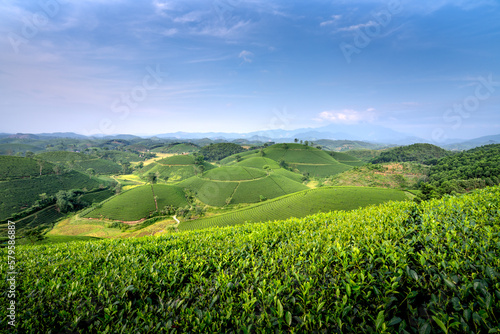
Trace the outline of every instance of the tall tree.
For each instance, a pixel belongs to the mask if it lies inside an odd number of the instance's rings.
[[[152,191],[155,204],[156,211],[158,211],[158,209],[157,200],[154,192],[154,188],[153,185],[157,182],[157,178],[158,178],[156,174],[151,172],[147,175],[148,179],[149,184],[150,183]]]

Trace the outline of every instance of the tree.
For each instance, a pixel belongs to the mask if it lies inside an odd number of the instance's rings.
[[[60,175],[61,173],[61,167],[59,165],[55,165],[53,168],[54,172],[57,174],[55,175]]]
[[[130,162],[124,161],[126,162],[122,162],[122,174],[128,174],[130,171]]]
[[[34,157],[34,153],[30,151],[26,151],[25,153],[25,157],[28,158],[32,158]]]
[[[39,174],[41,177],[42,173],[43,167],[45,163],[43,160],[37,160],[37,163],[40,169]]]
[[[27,230],[28,231],[24,232],[24,236],[33,244],[38,241],[42,241],[48,237],[44,236],[43,229],[40,227],[36,227],[38,228],[34,228]]]
[[[235,156],[236,162],[240,162],[242,159],[242,158],[239,154]]]
[[[158,209],[157,200],[154,192],[154,188],[153,185],[157,182],[157,178],[158,178],[156,174],[151,172],[147,176],[149,184],[150,183],[152,191],[155,204],[156,211],[158,211]]]
[[[295,138],[294,141],[296,143],[298,143],[299,139],[297,138]]]
[[[305,146],[308,146],[309,144],[309,142],[307,140],[304,142]]]
[[[74,209],[75,208],[75,204],[79,204],[77,202],[76,194],[73,190],[67,191],[61,190],[55,195],[56,199],[56,204],[59,209],[60,212],[65,213],[70,211]]]
[[[265,157],[265,153],[263,149],[261,148],[259,152],[259,155],[263,157],[264,155]]]
[[[92,168],[88,168],[86,171],[88,175],[89,173],[89,178],[91,178],[94,174],[95,176],[95,170]]]
[[[287,143],[284,143],[283,146],[284,149],[287,150],[289,148]]]

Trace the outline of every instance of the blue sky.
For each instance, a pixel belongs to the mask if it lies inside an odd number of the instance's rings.
[[[0,0],[0,132],[40,132],[71,131],[83,134],[110,134],[114,133],[153,134],[181,131],[192,132],[247,132],[277,128],[290,129],[338,124],[372,123],[425,138],[469,138],[500,133],[500,2],[491,0],[377,1],[364,0],[324,1],[297,1],[225,0],[185,1],[65,0],[15,1]]]

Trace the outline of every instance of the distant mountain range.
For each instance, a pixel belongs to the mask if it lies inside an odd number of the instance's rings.
[[[0,133],[0,138],[38,139],[61,138],[84,139],[114,139],[131,140],[144,138],[159,139],[191,140],[208,139],[215,141],[236,141],[244,143],[269,142],[291,142],[295,139],[313,141],[323,140],[368,142],[378,147],[400,145],[408,145],[416,143],[430,143],[450,150],[464,150],[479,146],[496,143],[500,143],[500,134],[481,137],[468,140],[458,139],[450,139],[443,143],[436,143],[432,141],[395,131],[386,127],[365,123],[353,125],[345,125],[331,124],[317,128],[303,128],[292,130],[273,129],[246,133],[222,132],[185,132],[165,133],[154,136],[138,136],[126,134],[113,135],[109,136],[99,135],[89,137],[71,132],[64,132],[33,134],[25,134],[21,133],[15,134]]]

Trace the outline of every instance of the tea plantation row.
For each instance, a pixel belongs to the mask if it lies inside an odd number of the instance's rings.
[[[462,197],[448,197],[423,203],[400,202],[350,211],[313,215],[306,218],[164,235],[137,239],[78,242],[45,246],[25,246],[16,248],[17,278],[16,328],[19,332],[48,333],[221,333],[225,332],[358,333],[498,333],[500,313],[500,187],[484,189]],[[0,304],[7,305],[7,281],[0,280]],[[1,307],[0,312],[2,330],[13,330],[7,323],[7,307]],[[0,271],[6,272],[7,261],[0,261]],[[7,250],[0,250],[2,258],[7,258]]]

